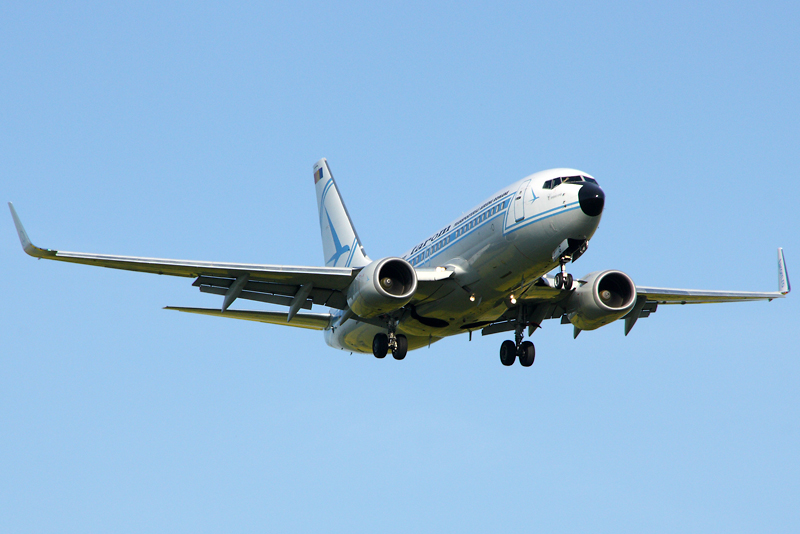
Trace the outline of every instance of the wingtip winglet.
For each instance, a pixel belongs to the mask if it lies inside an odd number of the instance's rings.
[[[785,258],[784,253],[782,248],[778,248],[778,266],[779,288],[779,292],[784,295],[788,294],[791,290],[791,287],[786,266]]]
[[[55,251],[45,250],[33,245],[14,207],[12,202],[8,202],[8,204],[20,241],[24,251],[31,256],[36,257],[47,257],[55,255]]]
[[[8,204],[20,241],[22,245],[23,249],[27,250],[32,244],[30,240],[14,207],[12,202],[8,202]]]

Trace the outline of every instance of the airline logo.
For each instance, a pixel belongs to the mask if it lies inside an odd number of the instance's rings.
[[[323,175],[323,169],[321,166],[319,169],[314,172],[314,184],[318,183],[318,181],[322,179]]]

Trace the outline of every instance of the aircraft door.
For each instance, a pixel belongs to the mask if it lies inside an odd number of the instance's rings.
[[[514,212],[515,222],[518,222],[525,218],[524,207],[524,200],[525,196],[530,184],[530,180],[526,180],[521,186],[517,192],[514,199]]]

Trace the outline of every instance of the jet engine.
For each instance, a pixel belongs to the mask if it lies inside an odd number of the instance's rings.
[[[573,325],[582,330],[593,330],[610,323],[624,316],[631,311],[636,301],[637,292],[633,281],[624,272],[613,270],[590,273],[577,282],[578,286],[568,300],[566,308],[568,318]]]
[[[361,270],[351,284],[347,293],[347,302],[352,312],[361,317],[371,318],[400,308],[410,301],[417,289],[417,277],[414,268],[406,261],[400,258],[390,257],[374,261]]]

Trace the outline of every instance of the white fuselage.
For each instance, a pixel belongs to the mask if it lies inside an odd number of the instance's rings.
[[[417,268],[441,267],[455,272],[452,281],[415,306],[418,316],[443,320],[449,324],[444,327],[426,326],[409,315],[403,315],[396,332],[407,335],[409,349],[419,348],[446,337],[479,328],[482,323],[495,320],[507,310],[511,296],[525,284],[536,280],[559,265],[558,258],[553,259],[553,251],[566,239],[589,240],[597,229],[601,217],[585,215],[579,204],[580,183],[563,183],[552,189],[544,189],[546,182],[555,178],[576,175],[593,178],[576,169],[553,169],[533,174],[501,190],[406,253],[401,257]],[[335,326],[343,312],[331,309],[333,326],[325,330],[325,339],[330,346],[344,350],[371,353],[373,336],[386,329],[353,319],[346,320],[341,326]]]

